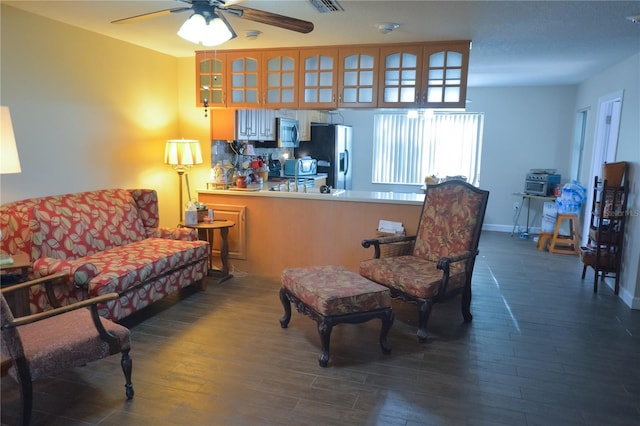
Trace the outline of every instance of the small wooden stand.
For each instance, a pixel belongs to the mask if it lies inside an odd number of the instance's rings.
[[[553,253],[557,253],[579,255],[579,239],[576,231],[579,229],[578,222],[578,214],[557,214],[556,226],[550,243],[549,252]],[[569,235],[563,235],[559,234],[561,225],[564,220],[567,220],[569,224]]]

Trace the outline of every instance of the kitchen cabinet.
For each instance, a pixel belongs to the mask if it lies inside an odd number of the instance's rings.
[[[263,51],[235,51],[227,53],[227,80],[229,96],[226,106],[234,108],[296,108],[298,103],[297,95],[298,55],[298,50],[267,50]]]
[[[229,95],[227,102],[227,107],[246,108],[256,108],[260,107],[260,94],[262,89],[260,83],[260,69],[262,53],[257,51],[253,52],[237,51],[227,53],[227,88]]]
[[[378,105],[381,107],[414,107],[419,106],[421,102],[420,81],[422,73],[422,53],[423,49],[421,45],[414,45],[410,46],[392,46],[380,48],[380,75],[379,100]]]
[[[339,48],[339,79],[338,84],[339,88],[338,107],[343,108],[371,108],[377,106],[377,92],[379,48],[375,47],[356,46],[354,47]]]
[[[327,115],[328,115],[326,111],[308,110],[297,110],[295,117],[299,123],[299,137],[300,141],[311,141],[311,123],[327,123]]]
[[[470,41],[464,41],[458,42],[444,43],[440,45],[425,45],[423,51],[422,96],[422,106],[429,108],[466,108],[466,95]]]
[[[298,105],[298,87],[297,78],[299,73],[298,66],[298,50],[265,51],[262,58],[264,95],[263,108],[296,108]]]
[[[196,106],[205,106],[206,103],[210,107],[226,107],[226,54],[213,51],[198,51],[196,54]]]
[[[382,47],[380,53],[380,78],[378,107],[395,107],[450,108],[464,108],[466,101],[466,83],[468,71],[468,60],[469,42],[454,42],[435,45],[428,44],[404,45]]]
[[[236,111],[232,109],[221,108],[217,109],[211,109],[209,113],[210,117],[210,141],[223,140],[227,141],[236,139]]]
[[[288,109],[383,108],[465,108],[470,41],[443,41],[370,45],[353,45],[291,49],[269,49],[196,52],[197,104],[201,106],[206,97],[211,107],[254,109]]]
[[[236,110],[236,139],[253,141],[258,140],[276,140],[276,110],[252,109],[250,110]]]
[[[609,185],[608,180],[595,177],[594,182],[593,199],[590,216],[589,236],[586,247],[580,247],[580,254],[583,264],[582,280],[585,278],[587,267],[592,267],[595,273],[594,282],[594,292],[597,292],[598,278],[603,280],[607,276],[615,277],[614,293],[619,294],[620,272],[623,248],[623,241],[627,211],[627,203],[629,182],[625,181],[622,186]]]
[[[299,54],[300,56],[299,103],[299,108],[332,109],[336,108],[337,104],[338,66],[338,50],[334,48],[313,48],[309,49],[301,49]]]

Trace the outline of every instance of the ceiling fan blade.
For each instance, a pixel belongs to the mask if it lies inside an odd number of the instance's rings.
[[[238,15],[237,11],[241,11],[240,17],[252,21],[266,24],[301,33],[310,33],[314,28],[314,24],[310,22],[290,17],[246,7],[240,6],[234,6],[230,8],[221,8],[237,15]]]
[[[191,7],[181,7],[179,8],[174,8],[151,12],[116,20],[110,22],[113,24],[117,24],[130,23],[157,17],[166,15],[172,13],[185,12],[183,11],[191,10]]]

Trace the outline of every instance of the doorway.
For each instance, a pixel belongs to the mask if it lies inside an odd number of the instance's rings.
[[[593,203],[594,181],[595,177],[601,175],[603,162],[615,162],[623,94],[623,91],[618,91],[599,98],[598,105],[591,167],[587,186],[587,207],[583,221],[582,241],[586,243],[588,239],[590,212],[587,211]]]

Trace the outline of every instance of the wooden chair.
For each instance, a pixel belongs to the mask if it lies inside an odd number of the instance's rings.
[[[358,269],[362,276],[389,288],[393,298],[417,304],[419,319],[418,337],[421,342],[427,342],[427,323],[434,303],[446,301],[461,293],[462,299],[462,312],[465,323],[473,319],[470,311],[472,274],[478,250],[478,245],[489,193],[462,181],[448,181],[440,184],[428,186],[416,236],[394,236],[364,240],[361,245],[366,248],[373,246],[375,250],[374,258],[362,261]],[[396,244],[400,242],[409,242],[412,246],[410,254],[390,257],[380,257],[381,249],[385,244]]]
[[[17,291],[28,291],[29,287],[36,285],[50,286],[57,280],[63,279],[67,275],[62,273],[10,286],[1,290],[0,307],[0,322],[2,341],[1,351],[4,366],[6,360],[12,361],[7,373],[17,381],[20,387],[22,403],[22,425],[30,424],[32,405],[32,382],[42,376],[49,375],[68,368],[79,366],[120,352],[122,356],[121,363],[126,382],[126,398],[131,399],[135,393],[131,382],[132,361],[129,355],[130,347],[130,333],[128,329],[98,315],[98,305],[118,298],[117,293],[110,293],[31,315],[15,318],[5,298],[6,293]],[[51,306],[56,306],[55,300]]]

